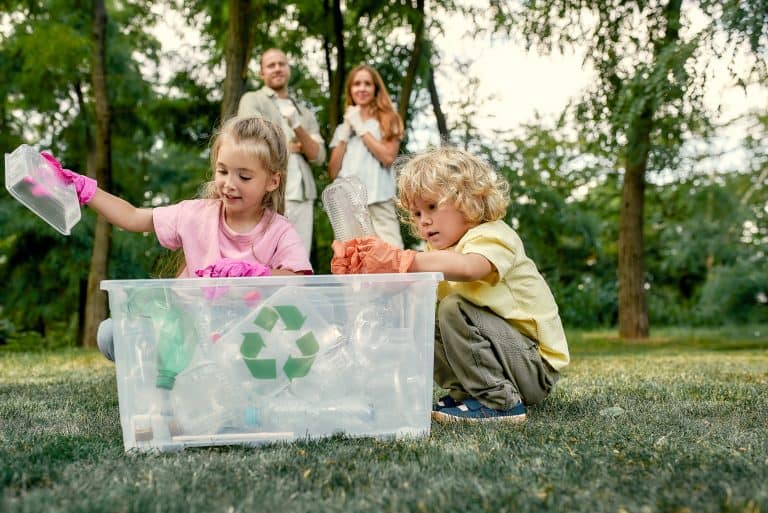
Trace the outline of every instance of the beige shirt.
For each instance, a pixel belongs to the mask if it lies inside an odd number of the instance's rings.
[[[522,241],[516,232],[502,220],[482,224],[467,231],[453,249],[463,254],[474,253],[485,256],[496,269],[483,279],[471,282],[442,281],[438,287],[438,298],[441,299],[451,294],[457,294],[476,305],[488,308],[507,321],[523,334],[538,342],[541,355],[557,371],[566,366],[570,360],[567,342],[554,298],[547,284],[532,261],[525,253]]]

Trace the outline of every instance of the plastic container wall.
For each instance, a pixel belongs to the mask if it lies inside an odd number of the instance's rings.
[[[81,218],[81,212],[77,194],[73,185],[62,182],[38,152],[28,145],[22,144],[10,154],[5,154],[5,186],[11,195],[62,234],[69,235],[72,229]]]
[[[436,285],[443,276],[436,272],[390,275],[308,276],[213,279],[141,280],[103,281],[101,287],[108,292],[114,325],[116,369],[121,424],[125,450],[175,450],[196,446],[260,443],[337,434],[391,438],[428,436],[430,424]]]

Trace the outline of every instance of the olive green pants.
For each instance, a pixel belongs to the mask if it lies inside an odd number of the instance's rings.
[[[479,307],[456,295],[449,295],[440,302],[438,307],[434,356],[434,380],[440,386],[449,390],[452,397],[460,401],[472,396],[489,408],[502,410],[511,408],[521,401],[527,405],[536,404],[542,401],[549,395],[560,375],[541,356],[538,350],[538,343],[523,335],[505,320],[486,308]]]

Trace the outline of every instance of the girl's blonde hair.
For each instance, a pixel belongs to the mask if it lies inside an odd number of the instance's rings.
[[[397,202],[403,221],[409,224],[413,234],[418,236],[418,220],[412,216],[416,200],[435,201],[440,207],[448,203],[464,214],[466,221],[474,224],[495,221],[505,217],[509,200],[509,185],[505,178],[492,169],[485,161],[461,149],[446,147],[441,147],[396,162],[398,197]]]
[[[285,191],[288,157],[286,138],[281,128],[276,124],[266,119],[259,117],[242,117],[236,116],[225,121],[214,135],[212,141],[210,155],[211,170],[215,175],[216,164],[221,146],[224,139],[229,140],[258,160],[265,171],[280,174],[279,186],[274,190],[265,195],[262,206],[267,209],[280,214],[284,214]],[[201,189],[201,198],[219,198],[215,187],[214,180],[204,183]]]
[[[345,90],[345,108],[354,105],[351,92],[352,81],[358,72],[364,70],[370,72],[374,85],[374,96],[375,100],[372,105],[374,113],[381,127],[382,137],[384,140],[401,139],[404,133],[404,127],[403,122],[399,115],[395,110],[391,99],[382,78],[375,68],[365,64],[361,64],[353,68],[349,73],[346,81]]]

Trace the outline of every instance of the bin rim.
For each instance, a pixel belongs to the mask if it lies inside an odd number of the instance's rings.
[[[316,286],[325,284],[330,285],[374,284],[379,283],[387,284],[421,282],[438,282],[444,279],[443,274],[439,272],[416,272],[403,274],[395,273],[369,274],[337,275],[328,274],[314,275],[278,275],[259,277],[220,278],[178,278],[156,279],[135,279],[101,280],[99,289],[107,291],[131,287],[154,288],[195,288],[218,286],[274,286],[289,285],[294,286],[309,285]]]

